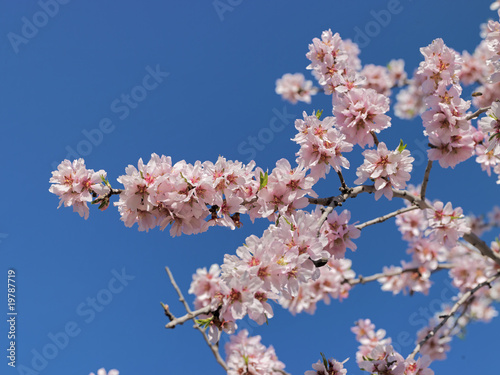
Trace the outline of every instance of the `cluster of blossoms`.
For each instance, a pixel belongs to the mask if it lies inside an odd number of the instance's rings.
[[[106,195],[109,191],[109,187],[103,184],[106,177],[106,172],[102,170],[95,172],[86,168],[85,164],[83,159],[79,159],[72,162],[65,160],[59,165],[57,171],[53,171],[50,180],[51,186],[49,190],[50,192],[59,196],[60,200],[58,208],[63,204],[67,207],[73,205],[73,210],[86,219],[88,218],[89,214],[88,202],[91,202],[95,196]]]
[[[394,151],[389,151],[384,142],[380,142],[375,150],[366,150],[363,152],[364,160],[363,164],[358,168],[356,174],[358,178],[355,181],[356,184],[361,184],[368,179],[373,180],[376,189],[375,198],[377,200],[384,194],[390,201],[393,196],[392,188],[400,189],[404,188],[407,181],[411,178],[410,173],[412,169],[412,163],[415,159],[410,156],[410,152],[404,148],[402,144]]]
[[[478,121],[480,137],[483,139],[478,139],[476,145],[476,154],[477,156],[476,161],[481,164],[482,169],[486,171],[489,176],[491,175],[491,167],[498,176],[497,184],[500,184],[500,146],[499,142],[500,132],[500,107],[498,102],[493,102],[491,108],[487,111],[487,115]]]
[[[211,340],[217,341],[221,330],[232,332],[236,327],[235,322],[247,315],[259,324],[264,323],[274,315],[269,300],[278,301],[295,312],[313,309],[316,302],[322,299],[327,300],[327,295],[338,298],[347,296],[349,287],[341,285],[343,281],[355,275],[350,269],[350,261],[342,259],[334,259],[332,254],[344,254],[347,247],[356,248],[350,239],[359,237],[359,231],[353,225],[348,223],[350,216],[347,211],[339,215],[332,213],[319,229],[321,210],[310,213],[298,211],[289,217],[282,216],[275,225],[271,225],[264,233],[262,237],[251,236],[247,238],[245,244],[237,249],[236,255],[226,255],[222,267],[212,266],[208,273],[206,269],[197,271],[189,292],[196,295],[195,307],[213,306],[214,311],[206,319]],[[328,261],[328,267],[317,268],[313,261]],[[321,294],[317,288],[323,288]]]
[[[311,95],[315,95],[317,93],[317,89],[313,87],[313,83],[309,80],[305,80],[304,75],[300,73],[292,74],[287,73],[281,78],[276,81],[276,93],[282,96],[283,99],[287,100],[293,104],[296,104],[299,100],[307,103],[311,103]]]
[[[294,315],[305,311],[310,314],[314,314],[318,302],[322,301],[326,304],[330,304],[330,298],[341,300],[348,297],[351,286],[347,281],[355,278],[355,273],[351,268],[352,261],[348,259],[330,259],[326,265],[320,268],[320,276],[315,280],[310,280],[309,282],[300,284],[297,295],[289,299],[283,297],[278,301],[282,307],[286,308]]]
[[[321,39],[315,38],[309,46],[309,52],[305,55],[312,63],[306,68],[312,70],[313,74],[325,91],[325,93],[330,94],[336,91],[339,86],[349,86],[349,80],[355,81],[356,71],[360,70],[361,64],[358,57],[359,49],[356,45],[349,40],[342,40],[338,33],[332,34],[331,30],[322,32]]]
[[[496,21],[490,20],[487,27],[487,34],[485,39],[489,50],[491,53],[491,57],[487,61],[492,67],[493,72],[489,78],[489,83],[496,83],[500,82],[500,23]],[[500,17],[500,10],[499,15]]]
[[[230,375],[253,374],[266,375],[278,375],[283,374],[284,364],[278,360],[273,347],[266,347],[260,342],[262,337],[258,336],[249,337],[248,330],[242,330],[236,335],[231,336],[230,342],[225,345],[226,361],[228,369],[227,374]]]
[[[336,121],[336,126],[346,137],[347,141],[353,144],[357,144],[364,148],[365,145],[374,146],[374,138],[373,133],[378,133],[382,130],[391,126],[390,117],[384,114],[389,110],[389,99],[385,96],[372,89],[352,89],[346,93],[333,96],[333,111]]]
[[[458,78],[462,62],[461,56],[455,51],[445,45],[442,39],[436,39],[428,46],[420,49],[425,60],[420,63],[417,73],[426,78],[422,83],[423,93],[428,96],[424,99],[428,110],[421,116],[425,130],[424,134],[428,135],[431,148],[428,152],[429,160],[437,160],[443,168],[454,167],[459,163],[466,160],[473,155],[474,149],[473,133],[474,129],[466,118],[466,113],[470,106],[470,102],[467,102],[460,98],[462,91]]]
[[[343,153],[350,152],[353,145],[346,141],[346,136],[335,128],[335,119],[332,117],[327,117],[319,121],[319,116],[314,113],[310,117],[304,112],[303,116],[304,120],[300,119],[296,119],[295,126],[298,131],[297,135],[292,140],[301,146],[297,154],[297,165],[306,165],[310,170],[310,176],[317,180],[320,178],[324,178],[331,168],[338,172],[343,168],[348,169],[350,165],[348,160],[343,155]]]
[[[322,33],[321,39],[314,38],[313,43],[309,45],[309,51],[305,56],[312,62],[307,68],[312,70],[314,75],[327,94],[332,94],[334,121],[334,126],[346,136],[346,141],[353,144],[358,144],[362,147],[374,144],[372,132],[377,133],[390,126],[390,118],[385,114],[389,109],[389,100],[386,95],[390,94],[390,88],[399,85],[406,80],[406,75],[402,61],[398,60],[391,61],[389,68],[368,64],[360,72],[361,64],[358,58],[359,50],[356,45],[349,40],[342,40],[338,33],[334,34],[329,30]]]
[[[137,223],[140,231],[147,231],[158,226],[163,230],[171,224],[171,235],[200,233],[215,225],[233,228],[241,226],[240,214],[248,214],[252,220],[256,218],[268,218],[274,222],[279,215],[287,215],[310,204],[305,195],[316,196],[312,188],[316,179],[310,175],[306,175],[309,170],[300,165],[293,169],[286,159],[279,160],[271,174],[265,173],[252,162],[246,165],[240,162],[229,161],[220,156],[215,164],[209,161],[202,163],[198,161],[194,165],[181,161],[172,165],[171,157],[152,155],[150,161],[146,164],[140,159],[137,168],[131,165],[126,168],[126,175],[120,176],[117,181],[124,185],[124,190],[111,190],[104,171],[87,170],[82,159],[73,162],[63,161],[58,167],[50,181],[53,185],[48,190],[60,197],[60,205],[71,206],[82,216],[88,217],[87,201],[101,202],[101,207],[107,207],[111,193],[120,195],[119,201],[115,203],[126,226],[130,227]]]
[[[467,226],[466,221],[461,208],[460,207],[453,209],[451,203],[449,202],[445,205],[440,201],[436,201],[432,208],[426,210],[426,214],[428,219],[429,228],[427,232],[431,236],[431,240],[434,240],[449,247],[453,246],[457,243],[458,239],[466,233],[470,233],[470,228]]]
[[[435,373],[428,367],[431,362],[431,358],[425,355],[417,360],[410,358],[404,359],[391,345],[391,338],[385,338],[386,331],[382,329],[375,331],[375,325],[368,319],[360,320],[357,321],[351,330],[356,336],[356,340],[361,344],[358,348],[356,355],[356,359],[360,369],[374,374],[385,375],[432,375]]]
[[[340,362],[332,358],[327,360],[323,355],[323,360],[316,363],[312,365],[314,370],[309,370],[305,372],[305,375],[347,375],[347,370],[343,366],[346,361]]]

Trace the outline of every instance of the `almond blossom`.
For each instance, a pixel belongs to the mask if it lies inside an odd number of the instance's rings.
[[[331,117],[327,117],[321,120],[314,114],[310,117],[304,112],[303,116],[304,120],[299,119],[295,121],[295,126],[299,133],[292,139],[302,147],[297,153],[297,164],[305,167],[310,170],[310,176],[316,181],[321,178],[324,178],[331,168],[338,172],[343,168],[349,169],[350,163],[343,154],[352,151],[352,144],[346,141],[346,136],[335,128],[335,118]]]
[[[236,335],[231,336],[230,341],[225,345],[226,361],[228,369],[227,374],[230,375],[252,374],[265,375],[281,375],[285,366],[281,361],[279,361],[272,346],[266,347],[262,344],[260,336],[249,336],[247,329],[241,331]]]
[[[390,117],[384,114],[389,110],[389,99],[385,96],[372,89],[354,89],[342,94],[337,94],[333,96],[333,113],[336,119],[336,126],[342,133],[346,135],[346,140],[353,144],[359,144],[362,148],[366,145],[373,146],[374,142],[372,132],[378,133],[382,130],[391,126]]]
[[[429,221],[429,228],[426,232],[426,234],[431,235],[431,238],[449,247],[453,247],[462,235],[470,232],[470,228],[467,227],[465,218],[462,213],[462,209],[460,207],[453,209],[451,203],[449,202],[445,205],[440,201],[436,201],[431,209],[426,209],[426,214]]]
[[[294,74],[286,74],[281,78],[276,81],[276,93],[282,96],[283,99],[287,100],[293,104],[296,104],[299,100],[307,103],[311,103],[311,95],[315,95],[317,92],[316,88],[313,87],[313,83],[309,80],[305,80],[304,74],[299,73]]]
[[[400,189],[405,187],[407,181],[411,178],[410,173],[412,169],[412,163],[415,159],[410,156],[410,152],[401,146],[396,151],[389,151],[384,142],[380,142],[375,150],[367,150],[362,153],[365,158],[364,162],[357,170],[356,175],[359,177],[355,181],[356,184],[361,184],[368,178],[374,180],[376,189],[375,198],[377,200],[384,194],[390,201],[393,196],[392,188]]]
[[[84,159],[79,159],[72,162],[65,160],[59,164],[57,171],[52,172],[52,176],[49,181],[52,185],[49,189],[50,192],[57,195],[60,199],[58,209],[63,203],[65,207],[73,206],[73,210],[86,219],[88,218],[89,214],[88,202],[92,201],[94,197],[105,195],[109,192],[109,187],[102,182],[106,179],[106,173],[103,169],[96,172],[86,169]]]

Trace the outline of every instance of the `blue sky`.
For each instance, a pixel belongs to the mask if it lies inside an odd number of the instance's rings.
[[[249,234],[261,234],[269,222],[263,220],[234,231],[219,227],[200,235],[171,238],[168,233],[155,230],[145,233],[125,227],[113,207],[102,213],[93,209],[87,222],[69,209],[57,209],[58,199],[47,191],[53,165],[75,152],[84,157],[88,168],[106,170],[114,187],[127,166],[154,152],[171,156],[174,161],[216,160],[219,155],[248,162],[251,155],[260,167],[271,169],[282,156],[293,161],[297,146],[289,140],[296,134],[292,121],[282,114],[300,117],[303,110],[331,109],[330,97],[316,96],[312,105],[284,103],[274,92],[275,80],[288,72],[302,72],[310,79],[305,54],[312,39],[328,28],[346,38],[356,38],[362,45],[361,62],[385,65],[392,58],[404,58],[410,74],[422,58],[418,50],[438,37],[457,50],[473,51],[479,40],[479,24],[497,15],[489,10],[490,0],[464,1],[414,1],[408,0],[333,2],[221,0],[227,11],[218,13],[211,1],[61,1],[4,1],[0,6],[1,93],[0,120],[2,125],[1,150],[4,159],[2,191],[4,212],[0,225],[0,288],[6,288],[7,269],[15,268],[17,284],[17,364],[33,368],[32,361],[39,361],[43,374],[87,374],[101,367],[119,369],[121,375],[148,374],[223,373],[203,340],[190,324],[168,331],[160,302],[168,303],[177,316],[184,312],[163,268],[169,266],[186,295],[195,269],[222,262],[224,253],[233,253]],[[454,291],[446,282],[446,273],[433,276],[435,284],[429,296],[395,296],[381,292],[378,284],[355,287],[347,300],[319,306],[316,314],[294,316],[277,306],[268,326],[258,326],[247,320],[241,324],[268,345],[272,344],[289,373],[302,374],[318,360],[320,352],[340,360],[350,357],[347,367],[350,374],[360,373],[354,360],[357,344],[349,329],[358,318],[370,318],[400,345],[403,356],[413,351],[413,339],[427,310],[434,312],[442,299],[448,300]],[[460,205],[466,213],[480,214],[491,209],[498,186],[471,160],[451,170],[433,167],[427,196]],[[500,323],[470,325],[465,341],[455,338],[447,361],[432,364],[435,374],[492,373],[490,360],[497,352]],[[365,230],[357,241],[358,249],[352,256],[354,270],[363,276],[378,272],[385,266],[409,258],[393,220]],[[379,137],[394,148],[402,137],[417,160],[411,183],[420,183],[425,167],[421,122],[393,119],[393,126]],[[355,221],[365,221],[400,207],[403,203],[361,196],[346,205]],[[253,153],[245,142],[264,133],[275,116],[286,125]],[[7,324],[4,318],[0,319],[1,374],[25,374],[6,366]],[[35,358],[58,336],[61,347],[45,363]],[[337,192],[336,176],[320,183],[316,189],[323,197]],[[353,167],[345,176],[352,186],[355,169],[362,161],[358,149],[349,156]],[[373,25],[380,10],[393,9],[389,21]],[[370,23],[374,29],[366,40],[358,35]],[[0,310],[7,311],[5,292],[1,292]],[[108,305],[93,304],[98,297]],[[496,233],[488,233],[484,239],[490,241]],[[69,339],[60,339],[65,330]]]

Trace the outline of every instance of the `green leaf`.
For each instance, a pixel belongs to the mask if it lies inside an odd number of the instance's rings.
[[[195,322],[202,328],[207,328],[214,317],[213,316],[205,319],[196,319]]]
[[[294,226],[293,225],[287,218],[283,216],[283,218],[288,225],[290,225],[290,227],[292,231],[294,230]]]
[[[407,146],[406,143],[405,145],[402,139],[400,139],[400,141],[399,145],[397,149],[397,150],[400,154],[403,150],[405,150]]]
[[[320,354],[322,358],[323,363],[326,370],[328,370],[328,362],[324,354],[325,353],[320,352]]]
[[[323,110],[318,110],[316,113],[316,118],[317,116],[318,120],[320,119],[323,112]]]
[[[268,181],[268,172],[266,171],[264,175],[261,171],[260,174],[260,185],[259,190],[263,189],[267,185]]]
[[[496,133],[492,135],[491,135],[489,139],[489,141],[491,141],[495,138],[500,138],[500,133]]]

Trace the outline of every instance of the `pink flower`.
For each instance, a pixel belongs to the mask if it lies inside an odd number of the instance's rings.
[[[343,365],[347,360],[343,362],[340,362],[332,358],[329,359],[323,358],[323,361],[319,361],[315,364],[312,365],[314,370],[309,370],[305,372],[305,375],[347,375],[347,369],[344,369]],[[326,367],[324,366],[326,362]]]
[[[279,361],[272,346],[266,347],[260,342],[262,337],[256,336],[250,337],[246,329],[241,331],[236,335],[231,336],[230,341],[225,345],[226,359],[228,370],[227,375],[253,374],[266,375],[280,375],[285,367],[283,363]]]
[[[405,362],[402,356],[394,350],[391,345],[378,345],[366,356],[366,360],[360,362],[359,365],[360,369],[374,374],[387,375],[404,375],[405,369]]]
[[[295,104],[299,101],[302,101],[307,103],[311,103],[311,95],[315,95],[317,92],[316,88],[313,88],[312,81],[306,80],[305,79],[302,73],[297,73],[295,74],[286,74],[280,79],[276,80],[276,93],[282,96],[283,99]]]
[[[396,60],[394,59],[389,62],[387,67],[391,83],[390,87],[398,87],[402,86],[407,83],[407,74],[404,69],[405,64],[404,60],[400,59]]]
[[[441,167],[445,168],[449,167],[454,168],[457,164],[466,160],[473,156],[474,150],[474,143],[472,131],[472,127],[468,130],[459,130],[457,135],[453,135],[448,137],[443,136],[439,137],[433,134],[429,134],[429,141],[431,148],[427,151],[429,160],[438,161]]]
[[[431,362],[430,356],[424,355],[417,360],[411,359],[407,359],[405,362],[405,375],[434,375],[434,371],[428,368]]]
[[[431,94],[437,90],[439,85],[448,86],[458,83],[458,74],[461,68],[462,60],[458,53],[445,45],[442,39],[438,38],[433,41],[429,46],[421,48],[420,50],[425,59],[425,60],[419,64],[418,73],[426,77],[426,79],[423,83],[422,87],[425,94]]]
[[[426,108],[424,101],[425,95],[422,89],[422,83],[426,78],[420,74],[415,74],[413,78],[409,81],[409,85],[405,88],[402,88],[396,96],[396,103],[394,107],[394,112],[397,117],[404,119],[410,119],[424,112]]]
[[[470,232],[470,228],[468,228],[460,207],[453,209],[451,203],[449,202],[444,206],[442,202],[436,201],[431,209],[426,209],[426,213],[429,223],[429,228],[426,233],[432,235],[431,239],[437,240],[440,243],[450,247],[454,246],[460,237],[464,234]]]
[[[354,224],[348,224],[351,216],[349,210],[345,210],[339,215],[336,211],[332,211],[328,216],[327,219],[320,230],[323,236],[325,236],[328,240],[328,245],[324,248],[336,259],[344,258],[347,247],[354,251],[357,248],[351,239],[359,238],[361,231],[356,228]]]
[[[359,74],[367,79],[364,88],[373,89],[378,93],[387,96],[391,95],[391,89],[393,85],[393,81],[390,76],[388,68],[381,66],[371,64],[367,64]]]
[[[428,356],[431,361],[437,360],[441,360],[446,359],[446,352],[450,351],[450,346],[447,344],[451,341],[451,337],[447,336],[442,337],[438,334],[430,337],[422,347],[420,351],[422,356]],[[426,337],[433,327],[440,322],[434,318],[429,321],[429,325],[423,328],[417,333],[417,337],[416,341],[417,343],[421,341]]]
[[[384,142],[380,142],[376,150],[367,150],[362,153],[365,158],[364,162],[357,170],[356,174],[359,178],[355,180],[355,184],[361,184],[368,178],[374,180],[374,184],[376,189],[375,198],[377,200],[384,194],[390,201],[393,195],[392,188],[400,189],[405,187],[407,181],[411,178],[410,173],[412,169],[412,163],[414,159],[408,150],[401,150],[389,151]]]
[[[344,94],[337,94],[333,96],[333,113],[336,119],[336,127],[347,137],[346,141],[354,144],[358,144],[362,147],[368,144],[372,146],[374,142],[371,132],[379,133],[382,130],[387,128],[391,125],[390,121],[390,117],[384,114],[389,110],[389,100],[386,96],[379,94],[374,89],[353,89]]]
[[[57,171],[53,171],[50,180],[51,186],[49,189],[50,192],[57,195],[60,199],[58,209],[63,203],[65,207],[73,206],[74,212],[78,212],[81,217],[88,218],[89,214],[87,203],[92,201],[94,197],[105,195],[109,192],[109,187],[103,184],[103,181],[106,177],[106,173],[103,169],[96,172],[86,169],[84,159],[79,159],[72,162],[65,160],[59,164]]]
[[[220,288],[220,284],[222,281],[220,277],[221,270],[217,264],[213,264],[208,272],[207,272],[206,268],[198,269],[197,270],[195,275],[193,275],[193,280],[188,291],[189,294],[193,294],[197,297],[194,302],[195,308],[198,309],[211,304],[219,302],[216,297],[216,296],[221,294]]]
[[[304,112],[304,120],[296,119],[295,126],[299,132],[293,140],[298,143],[301,147],[297,154],[297,164],[311,170],[310,176],[316,181],[320,178],[324,178],[331,168],[338,172],[343,168],[348,169],[350,165],[348,160],[342,154],[352,151],[352,144],[346,141],[346,136],[334,128],[336,120],[332,117],[327,117],[320,121],[315,115],[309,116]]]

